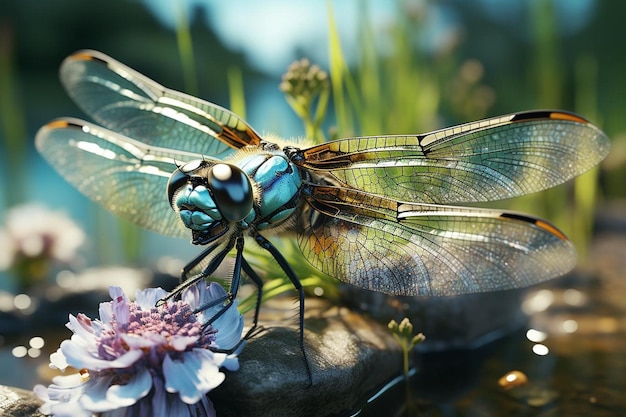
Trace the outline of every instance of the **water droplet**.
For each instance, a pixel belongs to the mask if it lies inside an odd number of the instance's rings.
[[[537,343],[539,344],[535,344],[532,348],[533,353],[537,354],[535,355],[543,356],[547,355],[549,352],[549,350],[547,346]]]
[[[552,291],[545,289],[543,289],[536,292],[524,300],[522,304],[522,309],[525,313],[530,315],[535,312],[539,312],[544,311],[551,306],[554,300],[554,295]]]
[[[578,323],[576,320],[570,319],[569,320],[565,320],[562,324],[562,328],[564,332],[569,333],[573,333],[577,331],[578,329]]]
[[[15,307],[20,310],[26,310],[30,307],[32,302],[30,297],[26,294],[19,294],[14,297],[13,303],[14,302]]]
[[[12,349],[12,355],[17,358],[22,358],[26,356],[27,352],[27,348],[24,346],[17,346]]]
[[[581,291],[574,289],[568,289],[563,292],[563,298],[564,302],[572,306],[579,307],[584,306],[587,302],[587,295]]]
[[[533,329],[529,329],[526,333],[526,335],[527,339],[533,342],[538,343],[545,341],[548,335],[544,332],[539,330]]]
[[[30,338],[29,344],[32,348],[39,349],[41,349],[45,344],[44,338],[37,336]]]
[[[14,305],[13,301],[14,297],[8,293],[7,293],[3,291],[1,292],[0,293],[0,311],[7,312],[11,311],[14,309]]]
[[[498,380],[499,386],[507,390],[510,389],[527,384],[528,380],[527,376],[521,371],[514,370],[507,373]]]
[[[66,270],[62,270],[57,274],[56,279],[57,285],[63,288],[69,288],[74,285],[75,285],[76,280],[76,276],[75,275],[72,271]]]

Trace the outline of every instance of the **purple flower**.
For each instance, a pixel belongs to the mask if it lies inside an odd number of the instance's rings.
[[[44,414],[59,416],[90,416],[98,412],[103,416],[215,416],[215,411],[206,394],[226,378],[220,367],[233,371],[239,368],[237,355],[244,343],[233,354],[217,353],[214,349],[231,350],[242,339],[243,317],[237,312],[237,302],[210,325],[203,326],[223,306],[219,305],[194,315],[193,310],[227,294],[219,284],[202,282],[185,290],[180,301],[170,301],[156,308],[156,303],[168,294],[160,288],[137,291],[135,302],[131,302],[118,286],[109,288],[112,301],[100,304],[99,319],[92,320],[83,314],[76,316],[70,315],[67,326],[73,333],[71,339],[63,341],[57,351],[50,356],[51,366],[62,370],[69,366],[81,370],[77,374],[55,377],[49,387],[35,386],[35,393],[45,402],[40,411]]]

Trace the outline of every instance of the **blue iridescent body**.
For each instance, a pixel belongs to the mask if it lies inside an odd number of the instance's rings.
[[[290,162],[281,150],[274,153],[261,153],[246,155],[237,161],[237,165],[248,175],[254,185],[258,186],[258,204],[255,204],[253,217],[246,217],[246,222],[254,224],[257,229],[261,230],[282,225],[296,210],[300,199],[300,190],[302,186],[302,178],[298,168]]]
[[[171,199],[172,204],[187,228],[200,233],[212,228],[216,223],[224,220],[224,213],[240,210],[240,214],[228,219],[236,222],[238,227],[245,229],[252,227],[259,231],[281,226],[296,212],[300,199],[300,190],[302,186],[302,178],[298,169],[286,156],[282,151],[276,150],[272,151],[264,150],[257,152],[244,152],[231,160],[222,162],[212,162],[203,160],[193,161],[179,168],[183,173],[183,184],[171,181],[167,192],[172,194]],[[204,179],[209,171],[213,172],[218,171],[222,183],[229,182],[226,186],[229,195],[223,205],[215,198],[211,184],[195,183],[186,179],[196,176]],[[237,177],[239,169],[245,176],[245,181],[230,181],[233,177]]]

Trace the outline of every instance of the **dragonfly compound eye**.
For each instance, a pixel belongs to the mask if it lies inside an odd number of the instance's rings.
[[[211,167],[207,176],[208,184],[219,210],[223,217],[231,221],[239,221],[245,218],[249,214],[252,209],[253,203],[253,195],[251,183],[246,174],[239,168],[229,164],[219,163]]]
[[[198,170],[208,165],[207,161],[201,160],[195,160],[178,167],[171,175],[168,181],[167,188],[167,195],[171,206],[173,207],[174,203],[174,196],[184,185],[188,183],[191,175]]]

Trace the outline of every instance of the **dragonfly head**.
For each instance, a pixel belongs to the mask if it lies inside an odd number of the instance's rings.
[[[202,160],[195,160],[187,163],[177,168],[170,177],[167,187],[167,193],[171,206],[176,210],[201,211],[216,221],[223,219],[232,222],[239,222],[249,215],[254,204],[253,188],[247,175],[237,166],[221,162]]]

